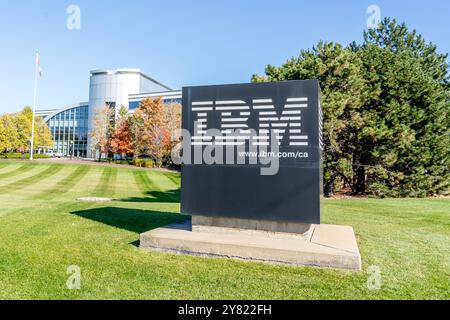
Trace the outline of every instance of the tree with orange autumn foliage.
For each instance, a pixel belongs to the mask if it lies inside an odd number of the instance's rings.
[[[165,108],[161,98],[148,98],[141,101],[140,106],[133,115],[132,125],[132,129],[135,157],[146,154],[151,157],[159,167],[161,166],[164,159],[170,152],[171,142],[170,131],[168,127],[168,121]]]
[[[166,114],[167,122],[167,126],[171,136],[171,149],[173,149],[180,141],[179,139],[175,139],[175,134],[176,130],[181,128],[181,108],[182,110],[181,104],[177,103],[169,103],[164,105]]]
[[[116,154],[123,155],[129,154],[133,152],[133,141],[131,131],[130,120],[128,115],[128,111],[123,105],[119,111],[119,115],[116,122],[116,126],[111,137],[111,142],[110,140],[111,148],[112,152]]]

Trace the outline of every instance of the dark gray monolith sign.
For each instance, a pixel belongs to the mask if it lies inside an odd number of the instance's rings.
[[[183,153],[181,203],[181,212],[192,216],[191,221],[159,228],[141,234],[140,246],[147,249],[205,256],[243,259],[252,261],[361,270],[361,258],[352,226],[320,225],[321,161],[322,144],[321,131],[320,89],[318,81],[307,80],[272,83],[193,87],[183,88]]]
[[[268,83],[189,87],[183,88],[183,103],[182,126],[190,134],[183,137],[183,153],[181,201],[181,213],[194,216],[239,219],[283,223],[320,224],[321,165],[322,141],[321,129],[322,121],[320,102],[320,88],[317,80],[305,80]]]

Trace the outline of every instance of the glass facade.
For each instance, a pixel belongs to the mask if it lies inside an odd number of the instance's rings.
[[[163,99],[163,102],[166,104],[175,103],[182,104],[182,99],[180,98],[165,98],[167,99]]]
[[[53,149],[50,149],[49,152],[64,156],[86,157],[87,151],[88,125],[88,105],[83,105],[64,110],[54,115],[47,120],[48,125],[52,134],[55,143]]]
[[[72,155],[75,157],[86,158],[88,155],[88,121],[89,106],[84,104],[66,109],[49,116],[46,120],[53,138],[54,144],[53,148],[48,149],[48,153],[54,154],[58,156],[69,157]],[[163,99],[163,103],[167,104],[172,103],[181,103],[181,98],[175,97],[167,97]],[[129,102],[129,110],[134,111],[139,107],[141,99]],[[116,110],[116,102],[105,102],[111,109]],[[110,120],[114,123],[114,117]]]
[[[133,101],[129,102],[129,110],[134,110],[139,108],[140,101]]]
[[[163,98],[163,102],[164,104],[177,103],[181,104],[182,103],[182,99],[180,98]],[[129,104],[129,110],[134,110],[139,108],[140,102],[141,101],[130,101]]]

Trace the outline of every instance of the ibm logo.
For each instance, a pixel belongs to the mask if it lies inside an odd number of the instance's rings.
[[[253,99],[251,105],[241,100],[205,101],[192,101],[192,110],[194,118],[194,132],[191,143],[192,146],[212,145],[221,146],[240,146],[245,145],[248,141],[252,147],[270,146],[271,133],[274,133],[279,146],[286,137],[288,140],[288,145],[293,147],[309,145],[309,137],[302,132],[302,111],[308,108],[308,97],[293,97],[286,99],[283,110],[277,112],[273,99]],[[209,135],[208,115],[213,112],[220,113],[220,131],[222,135]],[[248,123],[251,116],[257,116],[257,128],[250,128]]]

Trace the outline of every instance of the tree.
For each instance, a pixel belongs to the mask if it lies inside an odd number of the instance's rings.
[[[147,152],[155,162],[159,168],[163,163],[163,161],[169,153],[171,149],[170,150],[171,143],[169,130],[165,127],[156,125],[152,125],[145,130],[145,138],[148,142],[147,147]]]
[[[35,133],[34,146],[35,146],[39,148],[48,148],[52,147],[54,142],[53,141],[52,136],[50,130],[48,126],[42,117],[35,117]]]
[[[359,111],[363,103],[364,83],[362,68],[362,63],[354,52],[338,44],[321,42],[310,50],[302,51],[299,57],[288,60],[284,65],[278,68],[269,65],[266,69],[266,77],[254,75],[252,80],[256,82],[267,81],[276,81],[302,79],[318,79],[320,83],[322,92],[322,106],[324,117],[324,187],[325,195],[333,195],[333,187],[336,179],[341,178],[354,190],[354,184],[353,173],[354,153],[357,143],[357,132],[363,124],[361,120]]]
[[[425,196],[448,192],[450,181],[449,160],[450,149],[449,84],[449,67],[446,61],[447,55],[438,54],[435,45],[429,44],[415,31],[410,32],[404,24],[398,25],[395,20],[385,19],[378,29],[365,32],[365,41],[362,45],[352,44],[346,49],[339,45],[320,43],[311,50],[302,51],[298,58],[292,59],[280,67],[268,66],[264,77],[254,75],[253,81],[269,81],[317,78],[321,83],[324,115],[324,167],[324,183],[326,193],[331,194],[330,186],[334,185],[335,179],[342,179],[352,190],[354,194],[368,193],[379,196]]]
[[[101,160],[102,153],[107,153],[111,151],[110,142],[111,135],[113,130],[114,119],[115,115],[114,109],[107,105],[101,108],[96,109],[93,123],[94,121],[93,127],[90,133],[91,143],[91,150],[94,155],[98,152],[99,156],[99,162]]]
[[[143,123],[143,119],[135,114],[133,116],[129,118],[130,127],[130,131],[132,142],[132,150],[133,156],[135,160],[139,158],[140,156],[144,154],[145,150],[145,145],[143,140],[141,139],[144,125]]]
[[[147,154],[160,166],[164,158],[170,151],[170,133],[168,127],[168,122],[165,109],[163,104],[161,98],[151,99],[153,98],[148,98],[141,101],[140,106],[133,115],[132,128],[133,140],[135,143],[134,149],[135,155]]]
[[[16,120],[14,114],[5,114],[0,116],[0,152],[5,152],[9,150],[16,149],[19,144],[18,138],[18,134],[16,126]]]
[[[449,75],[448,54],[441,54],[437,52],[437,46],[432,43],[427,43],[423,37],[414,30],[410,31],[405,23],[398,24],[396,20],[386,17],[380,24],[378,28],[369,30],[364,32],[364,46],[368,47],[372,45],[390,51],[394,53],[409,52],[422,67],[422,71],[426,73],[439,83],[442,84],[448,88],[449,80]]]
[[[367,98],[363,107],[364,129],[360,133],[360,148],[365,160],[364,175],[368,184],[368,192],[380,196],[428,196],[448,191],[450,180],[449,168],[450,164],[450,119],[448,113],[450,109],[449,96],[447,55],[438,54],[436,46],[427,43],[415,30],[410,32],[405,24],[398,25],[395,20],[385,19],[379,28],[365,33],[365,43],[355,49],[361,59],[367,83]]]
[[[165,112],[167,121],[167,126],[168,130],[172,133],[176,130],[180,128],[181,128],[181,104],[177,103],[169,103],[164,105]]]
[[[4,151],[8,149],[8,146],[9,142],[7,138],[7,129],[5,124],[5,120],[3,115],[1,115],[0,118],[0,151]]]
[[[111,137],[111,148],[112,152],[120,155],[132,153],[133,151],[133,140],[130,123],[130,118],[128,115],[128,111],[123,105],[119,111],[119,115],[116,122],[116,126]]]
[[[166,155],[168,163],[173,166],[173,162],[171,158],[170,158],[172,151],[175,148],[180,146],[179,143],[181,141],[181,137],[177,139],[176,131],[181,128],[181,112],[182,106],[178,103],[169,103],[165,105],[165,109],[167,121],[167,127],[169,131],[170,137],[170,144],[169,148],[170,152]]]
[[[25,107],[23,110],[15,115],[15,124],[17,132],[18,138],[18,145],[15,147],[18,149],[26,150],[30,147],[31,131],[32,116],[33,110],[29,107]]]
[[[0,117],[0,151],[15,150],[25,150],[29,149],[31,136],[32,124],[32,109],[29,107],[25,107],[21,112],[10,114],[5,114]],[[35,127],[34,144],[36,147],[47,148],[53,146],[53,140],[49,128],[42,117],[35,117]]]

